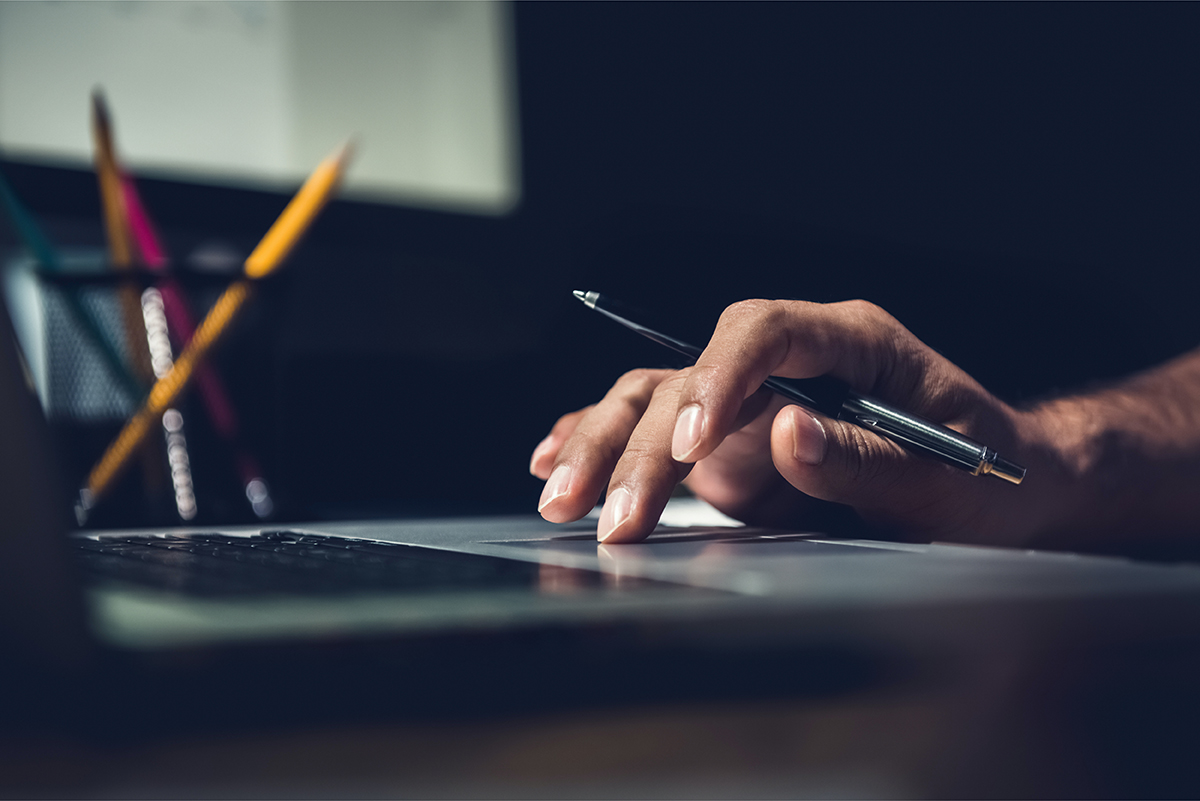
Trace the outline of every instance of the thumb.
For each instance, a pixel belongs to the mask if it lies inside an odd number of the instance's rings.
[[[776,414],[771,433],[772,458],[777,469],[788,482],[805,494],[820,499],[851,506],[870,517],[895,520],[907,517],[933,500],[931,493],[943,490],[949,468],[935,461],[914,456],[892,441],[853,424],[815,415],[798,406],[789,405]]]

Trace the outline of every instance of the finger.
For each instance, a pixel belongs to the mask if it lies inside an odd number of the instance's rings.
[[[764,388],[747,400],[732,432],[704,459],[696,463],[684,482],[694,494],[723,512],[735,517],[744,512],[743,505],[756,502],[766,487],[776,483],[786,485],[779,477],[772,461],[769,444],[771,427],[778,411],[790,401]]]
[[[550,522],[568,522],[584,516],[594,507],[631,435],[650,402],[654,389],[673,371],[665,370],[634,370],[621,377],[600,402],[580,416],[571,432],[559,449],[539,502],[538,511]]]
[[[869,303],[857,301],[835,304],[758,300],[735,304],[724,311],[710,342],[698,360],[680,396],[680,406],[672,443],[672,453],[678,461],[695,462],[711,453],[732,428],[743,400],[771,374],[799,379],[832,373],[859,389],[871,389],[882,377],[898,372],[890,369],[902,353],[905,358],[905,381],[911,386],[919,384],[924,368],[925,349],[889,315]]]
[[[867,517],[900,524],[918,517],[932,505],[970,490],[963,482],[964,476],[938,461],[909,454],[896,443],[850,423],[818,416],[792,404],[784,408],[776,416],[771,433],[771,453],[776,468],[790,484],[811,497],[852,506]]]
[[[678,393],[688,374],[686,370],[669,376],[657,386],[649,404],[630,436],[623,452],[613,469],[607,495],[597,528],[597,538],[606,544],[633,542],[643,539],[654,529],[674,488],[687,474],[691,466],[672,459],[670,447],[678,403]]]
[[[594,406],[594,404],[563,416],[556,422],[551,431],[535,448],[531,457],[530,468],[530,473],[544,481],[548,478],[562,446],[575,430],[581,420]]]

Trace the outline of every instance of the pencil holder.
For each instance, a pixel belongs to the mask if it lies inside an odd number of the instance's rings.
[[[159,370],[178,352],[178,332],[167,324],[168,311],[162,274],[111,271],[103,249],[81,249],[62,253],[62,269],[51,273],[39,268],[31,257],[18,255],[4,263],[5,293],[17,332],[51,428],[63,471],[76,491],[99,456],[142,403]],[[148,438],[135,461],[89,518],[88,527],[117,527],[187,523],[250,522],[268,515],[269,496],[257,465],[222,442],[234,413],[227,395],[198,402],[190,391],[162,418],[161,430]],[[199,318],[229,282],[224,275],[171,281],[169,302],[192,309]]]

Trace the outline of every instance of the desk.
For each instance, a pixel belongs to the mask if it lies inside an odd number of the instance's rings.
[[[0,792],[3,796],[128,798],[227,797],[520,797],[524,798],[717,797],[1192,797],[1200,786],[1195,725],[1198,693],[1191,685],[1200,659],[1195,651],[1118,656],[1099,664],[1093,655],[1059,654],[1047,664],[992,658],[966,669],[911,676],[890,686],[825,698],[712,703],[698,702],[515,715],[468,721],[330,727],[287,731],[185,736],[116,746],[65,739],[0,739]]]

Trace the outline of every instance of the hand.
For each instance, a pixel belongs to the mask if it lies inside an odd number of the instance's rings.
[[[538,509],[548,521],[565,522],[583,517],[607,489],[597,537],[608,544],[641,540],[653,529],[675,485],[682,480],[698,496],[727,514],[757,524],[802,525],[819,500],[848,505],[868,521],[902,536],[1018,544],[1057,526],[1069,470],[1052,443],[1046,420],[1005,405],[953,364],[922,343],[887,313],[864,300],[831,304],[754,300],[729,306],[696,365],[682,371],[636,370],[623,376],[599,403],[562,417],[532,455],[531,473],[547,481]],[[975,477],[908,450],[863,428],[812,413],[760,388],[767,375],[804,378],[831,373],[859,391],[966,434],[1030,468],[1024,484],[1015,486],[991,477]]]

